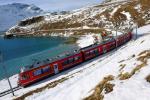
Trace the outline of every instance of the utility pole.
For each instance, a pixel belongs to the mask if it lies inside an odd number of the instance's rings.
[[[114,23],[117,25],[115,25],[116,29],[116,37],[115,35],[116,39],[117,39],[117,34],[118,28],[118,22]],[[117,40],[116,41],[116,48],[118,44],[117,45]]]
[[[10,81],[8,76],[7,71],[4,64],[3,60],[3,56],[1,50],[0,52],[0,61],[2,64],[3,70],[4,68],[5,77],[6,77],[9,84],[10,88],[11,91],[13,96],[14,96],[14,92]]]
[[[136,25],[136,38],[137,40],[137,36],[138,26],[138,22]]]

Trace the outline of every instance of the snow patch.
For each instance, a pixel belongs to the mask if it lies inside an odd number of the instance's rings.
[[[80,37],[80,38],[77,42],[78,46],[82,48],[86,47],[87,46],[92,45],[94,43],[94,39],[93,35],[87,35]]]
[[[127,20],[131,20],[131,16],[129,12],[128,12],[122,11],[124,12],[120,12],[125,15],[126,15],[127,19]]]

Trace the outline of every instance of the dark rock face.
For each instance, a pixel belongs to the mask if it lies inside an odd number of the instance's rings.
[[[31,18],[33,19],[29,19],[22,21],[20,21],[18,25],[20,26],[24,26],[29,25],[34,23],[39,22],[45,19],[44,18],[43,16],[38,16],[36,17]]]

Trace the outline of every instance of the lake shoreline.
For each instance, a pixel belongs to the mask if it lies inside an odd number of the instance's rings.
[[[9,76],[11,76],[19,72],[20,67],[23,66],[30,64],[31,64],[33,59],[37,59],[41,60],[51,57],[49,58],[54,57],[68,50],[76,49],[74,48],[78,46],[75,44],[65,44],[65,41],[68,39],[61,37],[42,37],[32,38],[34,37],[26,38],[19,38],[5,39],[2,37],[0,37],[0,47],[1,45],[0,51],[2,51],[4,55],[4,63],[6,67],[7,71],[8,69]],[[2,79],[1,76],[3,76],[3,72],[1,68],[0,69],[0,79]],[[0,62],[0,66],[2,66],[1,64]]]

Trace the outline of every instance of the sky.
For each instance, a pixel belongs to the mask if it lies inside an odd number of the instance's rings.
[[[91,5],[96,4],[101,2],[103,0],[0,0],[0,5],[2,5],[14,3],[22,3],[29,4],[33,4],[37,6],[46,11],[57,11],[68,10],[72,10],[77,9],[82,7]]]

